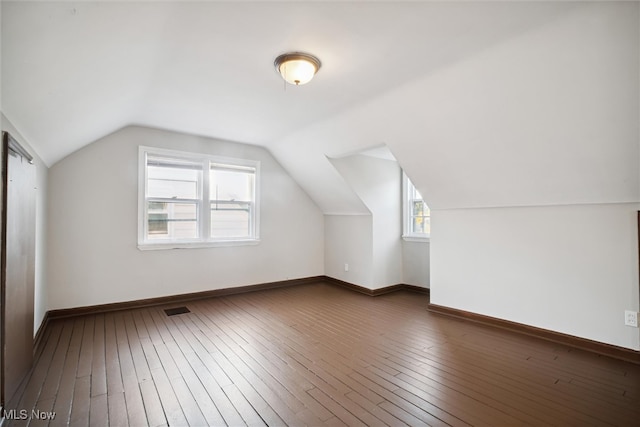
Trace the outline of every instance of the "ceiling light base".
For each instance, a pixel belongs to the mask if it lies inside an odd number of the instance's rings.
[[[321,67],[321,62],[317,57],[303,52],[293,52],[283,54],[277,57],[274,62],[274,65],[276,69],[287,83],[294,85],[300,85],[308,83],[314,76]]]

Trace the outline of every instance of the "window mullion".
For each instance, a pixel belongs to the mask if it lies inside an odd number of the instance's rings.
[[[148,157],[148,153],[144,152],[140,160],[142,163],[139,164],[139,167],[143,169],[144,173],[144,200],[142,208],[139,205],[139,210],[142,209],[143,213],[143,217],[138,219],[141,223],[138,227],[142,226],[143,230],[142,235],[139,235],[139,240],[146,241],[149,234],[149,230],[148,217],[149,219],[148,206],[149,202],[148,201],[148,171],[147,167]]]
[[[208,240],[211,238],[210,233],[210,222],[211,218],[210,203],[210,160],[203,160],[202,177],[202,193],[200,199],[200,204],[201,206],[200,211],[201,217],[200,226],[201,240]]]
[[[253,202],[249,202],[247,206],[248,207],[249,215],[249,232],[250,236],[254,236],[255,235],[255,231],[254,210],[254,206]]]
[[[197,205],[199,201],[199,199],[191,199],[185,198],[187,199],[179,198],[170,198],[152,197],[148,197],[146,200],[147,203],[152,202],[174,203],[192,203]]]

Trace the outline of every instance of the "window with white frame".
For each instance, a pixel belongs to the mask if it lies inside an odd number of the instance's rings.
[[[403,171],[403,215],[404,219],[403,236],[406,240],[416,239],[417,240],[427,240],[430,236],[430,210],[419,192]]]
[[[255,161],[189,153],[141,146],[139,150],[139,210],[138,245],[140,249],[178,248],[257,243],[259,238],[258,230],[259,206],[258,192],[259,162]]]

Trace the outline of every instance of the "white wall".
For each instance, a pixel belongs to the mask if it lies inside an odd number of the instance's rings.
[[[402,248],[401,244],[402,222],[401,171],[396,161],[377,158],[366,155],[352,155],[330,160],[351,188],[359,197],[371,213],[372,223],[372,274],[371,290],[397,284],[402,282]],[[354,284],[365,286],[359,283]]]
[[[325,215],[325,275],[354,284],[371,289],[373,288],[373,225],[371,215]],[[345,264],[348,264],[348,271],[345,271]]]
[[[347,184],[370,211],[370,215],[325,215],[325,274],[372,290],[401,283],[424,287],[429,287],[429,243],[402,241],[402,187],[401,170],[396,161],[365,154],[354,154],[330,160]],[[344,263],[349,263],[350,271],[344,272]],[[368,270],[363,271],[361,266],[367,266]],[[365,150],[371,152],[376,150]]]
[[[482,207],[629,202],[637,201],[640,189],[638,179],[639,56],[638,3],[580,3],[572,13],[560,16],[541,27],[468,58],[423,81],[412,97],[405,98],[406,114],[403,119],[416,140],[408,145],[399,137],[390,145],[396,157],[433,208],[440,209]],[[424,156],[415,155],[421,145]]]
[[[324,218],[318,208],[264,148],[140,127],[127,127],[89,145],[52,166],[50,170],[50,198],[49,281],[50,291],[49,310],[133,300],[320,275],[324,274]],[[145,251],[137,250],[138,145],[250,159],[261,161],[261,243],[254,246]]]
[[[623,325],[624,309],[638,310],[638,250],[635,212],[640,195],[638,118],[640,114],[638,3],[587,3],[540,28],[477,55],[437,75],[424,88],[437,100],[450,99],[450,103],[427,106],[421,113],[430,117],[424,139],[433,145],[432,156],[447,170],[430,167],[431,162],[422,163],[410,146],[391,147],[429,203],[434,204],[431,245],[431,302],[638,350],[640,331]]]
[[[36,169],[36,183],[37,187],[36,194],[35,267],[34,301],[34,336],[40,326],[47,310],[48,298],[48,278],[46,274],[47,266],[46,247],[47,249],[47,232],[48,224],[47,219],[48,169],[35,151],[12,124],[4,114],[0,113],[1,125],[2,130],[7,131],[34,157],[34,162]]]
[[[430,242],[408,241],[402,241],[402,257],[403,279],[402,283],[415,286],[430,288]]]
[[[495,317],[637,350],[640,346],[638,330],[624,325],[624,310],[639,310],[637,212],[640,204],[610,204],[512,208],[500,208],[432,211],[432,274],[431,302],[437,304]]]

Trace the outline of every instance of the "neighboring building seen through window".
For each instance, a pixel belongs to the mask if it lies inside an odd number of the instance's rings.
[[[242,237],[251,235],[253,207],[253,195],[255,183],[255,171],[250,168],[239,168],[221,164],[210,164],[210,207],[211,215],[210,230],[211,236],[218,238],[231,237]]]
[[[258,242],[258,207],[257,186],[259,162],[251,161],[140,147],[140,168],[139,247],[144,248],[213,246],[220,244]]]
[[[407,239],[415,238],[418,239],[425,239],[430,237],[431,226],[430,225],[430,210],[419,192],[406,175],[403,172],[403,188],[404,204],[403,208],[404,218],[403,237]]]

